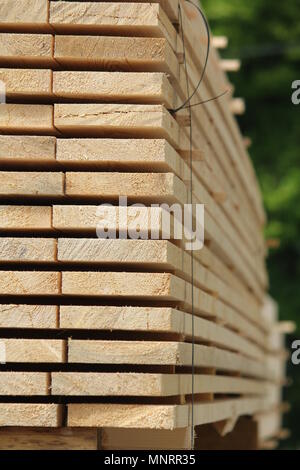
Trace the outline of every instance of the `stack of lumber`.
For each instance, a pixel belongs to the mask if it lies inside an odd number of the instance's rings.
[[[192,164],[190,158],[189,112],[171,112],[188,98],[181,29],[184,28],[187,66],[190,90],[194,90],[204,65],[207,38],[196,8],[182,0],[93,2],[30,0],[2,0],[0,4],[0,79],[6,86],[6,103],[0,105],[0,349],[4,358],[0,367],[0,448],[161,449],[217,448],[217,440],[236,435],[235,425],[242,427],[241,438],[255,431],[250,441],[259,447],[280,438],[285,355],[275,304],[267,297],[268,279],[265,266],[264,213],[260,191],[250,159],[233,113],[231,92],[222,98],[192,109]],[[164,239],[161,203],[185,205],[191,201],[195,204],[205,204],[205,246],[199,251],[187,251],[184,240]],[[204,81],[192,99],[192,105],[232,88],[216,49],[212,48]],[[99,222],[98,205],[106,203],[108,229],[120,234],[128,231],[129,222],[139,221],[140,239],[98,239],[95,228]],[[118,207],[120,195],[146,207],[128,208],[127,226],[123,207]],[[146,239],[150,227],[157,235],[156,239]]]

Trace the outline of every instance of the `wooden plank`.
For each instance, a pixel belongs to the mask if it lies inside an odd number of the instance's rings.
[[[161,6],[172,22],[177,24],[178,22],[178,10],[179,0],[155,0],[150,3],[157,3],[161,5]],[[130,4],[131,3],[145,3],[149,4],[149,0],[131,0]],[[103,0],[103,2],[107,2],[112,3],[111,0]]]
[[[155,202],[162,203],[164,202],[169,203],[178,202],[187,203],[188,196],[186,188],[183,182],[172,173],[141,173],[95,172],[67,172],[65,176],[66,179],[65,190],[66,195],[72,197],[80,197],[82,200],[96,198],[100,201],[107,198],[119,201],[120,195],[126,196],[131,201],[142,203]]]
[[[254,417],[256,421],[258,426],[258,436],[260,441],[261,441],[276,437],[279,435],[282,424],[282,414],[280,410],[273,410],[267,413],[259,414]]]
[[[53,105],[41,105],[19,104],[2,104],[0,110],[0,130],[4,133],[18,133],[39,134],[43,133],[46,134],[56,134],[53,125]]]
[[[188,427],[191,421],[191,406],[185,405],[158,405],[98,404],[72,404],[68,406],[68,425],[78,427],[94,426],[124,428],[172,429]],[[196,403],[194,407],[194,424],[197,425],[216,422],[232,418],[236,419],[240,416],[251,414],[258,410],[263,410],[265,406],[264,400],[256,398],[246,398],[244,399],[235,399],[221,400],[217,402],[203,403]]]
[[[18,339],[4,338],[0,340],[5,347],[6,359],[6,363],[64,363],[66,360],[66,342],[63,340],[25,339]]]
[[[32,305],[0,304],[0,328],[17,328],[50,329],[56,329],[58,326],[58,306],[36,305]]]
[[[210,450],[214,451],[223,450],[234,450],[232,451],[241,450],[258,450],[257,446],[258,442],[257,435],[257,425],[255,421],[247,416],[239,419],[233,431],[225,436],[220,436],[216,428],[212,424],[198,426],[195,430],[195,450]]]
[[[1,52],[0,61],[0,65],[8,66],[13,65],[17,67],[23,66],[38,67],[51,67],[55,66],[55,62],[53,59],[53,36],[49,34],[24,34],[2,33],[0,35],[0,48]]]
[[[22,69],[0,68],[0,79],[5,85],[5,89],[6,97],[10,99],[16,99],[49,98],[52,94],[52,74],[51,70]]]
[[[168,374],[149,374],[127,373],[86,373],[54,372],[51,374],[52,380],[51,391],[52,395],[75,396],[131,396],[154,397],[184,395],[190,395],[192,392],[192,375]],[[215,393],[242,394],[251,394],[264,395],[267,390],[266,384],[258,381],[229,377],[202,375],[196,375],[194,379],[194,393],[198,394]]]
[[[185,337],[191,337],[192,333],[192,318],[184,312],[166,307],[135,307],[101,306],[60,306],[60,327],[67,329],[99,330],[120,331],[155,332],[179,334]],[[238,332],[246,338],[263,347],[265,346],[265,335],[259,328],[239,315],[233,310],[217,301],[217,307],[215,310],[215,319],[222,325],[226,325]],[[195,317],[194,320],[196,326],[195,331],[195,339],[201,338],[201,332],[199,319]]]
[[[56,140],[54,137],[36,136],[30,136],[0,135],[0,159],[1,163],[30,163],[37,164],[46,162],[53,163],[55,160],[55,155],[56,151],[55,148]]]
[[[0,403],[0,426],[11,427],[15,426],[22,427],[59,427],[62,423],[62,412],[61,405],[51,404],[29,404],[7,403]]]
[[[104,450],[152,450],[190,450],[192,446],[191,443],[191,429],[189,428],[176,429],[171,431],[158,429],[153,430],[147,429],[129,429],[107,428],[101,429],[101,441],[100,448]]]
[[[160,365],[191,366],[192,356],[192,344],[175,342],[141,341],[105,341],[73,340],[69,339],[69,346],[68,363],[103,364]],[[195,367],[203,367],[216,368],[222,370],[233,371],[242,373],[252,377],[276,378],[276,372],[266,364],[266,360],[262,361],[253,360],[231,352],[209,346],[204,346],[195,344],[195,348],[196,354]]]
[[[0,230],[1,232],[9,230],[15,231],[19,230],[24,231],[33,231],[50,230],[52,229],[52,225],[51,221],[52,213],[51,207],[43,206],[23,206],[1,205],[0,208]]]
[[[62,72],[53,72],[53,92],[57,97],[70,99],[71,98],[77,101],[81,99],[113,103],[115,101],[120,103],[165,104],[166,108],[174,108],[174,92],[167,78],[166,74],[161,73],[109,72],[102,72],[66,71]]]
[[[2,0],[0,6],[0,30],[11,31],[16,32],[20,30],[22,31],[41,32],[49,32],[48,13],[48,0],[22,0],[21,2],[17,2],[14,0]]]
[[[178,147],[180,139],[180,132],[179,127],[174,119],[163,106],[159,105],[95,104],[55,104],[54,109],[54,125],[59,131],[76,134],[76,136],[83,135],[95,134],[99,137],[123,137],[166,138],[172,144]]]
[[[21,197],[31,196],[32,197],[49,197],[64,196],[64,174],[56,172],[12,172],[2,171],[0,174],[0,197],[16,196]]]
[[[123,71],[150,72],[164,72],[176,75],[178,71],[178,64],[177,59],[167,40],[163,38],[140,38],[101,36],[84,36],[60,35],[55,37],[55,50],[54,55],[55,61],[64,66],[80,68],[84,70],[103,70],[105,69]]]
[[[39,263],[54,262],[56,259],[56,240],[52,239],[30,238],[5,238],[0,238],[0,263],[15,262],[23,263],[32,262]]]
[[[60,293],[60,273],[50,272],[39,272],[35,271],[31,272],[19,271],[21,272],[13,271],[0,271],[0,295],[10,295],[39,296],[56,295]]]
[[[50,428],[28,428],[13,427],[9,428],[0,428],[0,450],[97,450],[97,439],[98,431],[95,429],[82,429],[60,428],[56,429]]]
[[[0,371],[0,396],[42,396],[50,394],[49,385],[50,387],[50,374],[46,373],[41,373],[37,372],[33,373],[27,372],[6,372]]]

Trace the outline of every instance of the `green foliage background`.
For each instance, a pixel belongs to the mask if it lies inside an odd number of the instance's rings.
[[[236,96],[245,97],[247,105],[247,112],[239,121],[244,134],[250,137],[253,142],[250,152],[259,178],[268,215],[267,238],[280,238],[280,249],[270,251],[268,262],[272,295],[279,303],[281,320],[294,320],[297,324],[296,337],[300,338],[300,239],[300,123],[299,119],[300,107],[291,103],[291,85],[294,80],[300,80],[300,0],[294,0],[219,0],[202,0],[202,4],[214,35],[226,35],[229,39],[229,47],[221,54],[225,58],[240,58],[243,64],[241,72],[231,75],[231,80],[236,88]],[[292,411],[285,419],[285,425],[291,429],[292,437],[281,445],[286,448],[300,448],[300,368],[290,364],[287,371],[295,383],[286,392],[286,398],[292,405]],[[288,338],[288,349],[294,338]]]

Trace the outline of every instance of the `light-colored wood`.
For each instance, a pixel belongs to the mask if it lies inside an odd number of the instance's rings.
[[[214,36],[212,39],[212,45],[217,49],[226,49],[228,46],[228,38],[225,36]]]
[[[6,172],[2,171],[0,174],[0,197],[16,196],[23,197],[27,196],[36,197],[56,197],[63,196],[64,192],[64,173],[46,172]]]
[[[174,119],[170,114],[163,106],[159,105],[95,104],[55,104],[54,109],[54,125],[60,132],[76,133],[76,135],[97,134],[97,136],[109,137],[110,135],[116,137],[136,137],[167,138],[172,145],[179,146],[180,132],[179,127]]]
[[[76,329],[97,330],[150,332],[175,333],[183,336],[191,337],[192,333],[192,317],[183,312],[167,307],[128,307],[106,306],[60,306],[60,327],[67,329]],[[244,319],[224,304],[217,302],[217,307],[214,312],[216,320],[220,325],[228,325],[228,327],[238,331],[245,337],[264,348],[265,346],[266,337],[263,332],[250,322]],[[194,317],[195,327],[195,339],[201,339],[200,319]]]
[[[188,395],[192,394],[192,375],[167,374],[107,373],[82,373],[54,372],[52,375],[52,382],[51,391],[52,395],[77,396],[137,396],[154,397],[184,395]],[[194,394],[218,393],[239,394],[251,394],[264,395],[268,388],[266,384],[258,381],[229,377],[202,375],[196,375],[194,379]]]
[[[0,30],[7,30],[9,29],[13,31],[21,30],[36,31],[49,31],[48,16],[48,0],[23,0],[19,1],[11,0],[1,0],[0,7]]]
[[[60,71],[53,74],[53,92],[57,97],[64,98],[71,98],[77,101],[81,99],[105,102],[112,102],[139,103],[164,104],[169,108],[174,108],[174,92],[165,74],[159,73],[102,72],[67,71],[61,72]]]
[[[22,427],[59,427],[62,423],[62,412],[61,405],[51,404],[29,404],[7,403],[0,403],[0,426],[5,427],[11,427],[15,426]]]
[[[14,99],[27,98],[49,98],[52,94],[52,74],[51,70],[18,69],[0,68],[0,79],[5,85],[6,98]]]
[[[40,272],[34,271],[30,272],[22,271],[0,271],[0,295],[12,295],[39,296],[56,295],[60,293],[60,273],[50,272]]]
[[[68,406],[68,425],[77,427],[86,426],[90,426],[128,428],[171,429],[188,427],[191,422],[191,407],[187,405],[147,405],[95,404],[72,404]],[[251,414],[258,410],[264,410],[265,404],[264,399],[252,398],[246,398],[242,399],[235,399],[221,400],[216,402],[196,403],[194,407],[194,425],[205,424],[235,417]]]
[[[97,439],[98,431],[95,429],[82,429],[60,428],[56,429],[50,428],[30,428],[13,427],[9,428],[0,428],[0,449],[3,450],[84,450],[97,450]]]
[[[120,194],[127,197],[129,201],[134,201],[139,203],[156,202],[160,203],[167,202],[171,203],[176,202],[186,203],[188,197],[186,188],[183,182],[172,173],[131,173],[105,172],[101,173],[93,172],[71,172],[66,172],[66,179],[65,192],[67,196],[77,196],[81,198],[96,198],[100,201],[106,198],[113,199],[119,201]]]
[[[39,395],[37,396],[49,395],[50,393],[49,387],[50,383],[50,374],[46,373],[41,373],[37,372],[33,373],[27,372],[6,372],[0,371],[0,396],[32,396]]]
[[[69,340],[69,348],[68,359],[69,363],[102,364],[123,364],[146,365],[164,365],[191,366],[192,362],[192,344],[175,342],[141,341],[109,341]],[[253,360],[231,352],[209,346],[195,345],[196,356],[195,361],[195,367],[210,367],[223,370],[240,372],[249,376],[263,377],[277,380],[276,371],[264,361]]]
[[[282,415],[280,410],[274,410],[267,413],[259,414],[254,418],[257,422],[258,426],[258,432],[259,440],[261,441],[276,437],[277,437],[280,431],[282,424]]]
[[[20,206],[0,205],[0,230],[3,231],[11,230],[16,231],[16,230],[27,231],[37,231],[46,230],[48,231],[52,229],[52,221],[51,223],[52,212],[51,207],[43,206]]]
[[[101,429],[101,449],[106,450],[124,450],[128,449],[135,450],[190,450],[192,446],[191,443],[191,428],[176,429],[171,431],[158,429],[153,430],[147,429],[129,429],[107,428]]]
[[[237,72],[240,70],[241,66],[241,61],[237,59],[227,59],[229,60],[222,59],[220,63],[221,68],[226,72]]]
[[[42,134],[40,133],[49,134],[54,134],[55,132],[53,125],[53,105],[41,105],[19,104],[2,104],[0,110],[0,131],[7,133],[20,133],[22,132],[32,134]]]
[[[178,70],[178,64],[177,59],[167,40],[163,38],[138,38],[122,37],[100,36],[70,36],[60,35],[55,37],[55,47],[54,58],[60,65],[65,66],[78,67],[84,70],[99,70],[108,69],[119,71],[131,71],[133,70],[143,72],[164,72],[176,74]]]
[[[235,98],[231,101],[230,106],[230,108],[232,113],[238,115],[242,115],[245,113],[246,109],[246,104],[244,99],[242,98]]]
[[[19,328],[48,329],[56,329],[58,326],[58,306],[34,305],[26,305],[4,304],[0,304],[0,328]]]
[[[53,35],[43,34],[24,34],[0,33],[0,48],[1,52],[0,61],[0,65],[13,65],[17,67],[21,65],[34,67],[37,66],[50,67],[55,66],[55,62],[53,59]]]
[[[54,137],[36,136],[30,136],[0,135],[0,161],[10,163],[31,163],[35,164],[47,162],[52,163],[55,161],[56,152],[55,147],[56,140]]]
[[[62,340],[24,339],[18,339],[4,338],[0,340],[5,347],[6,363],[62,363],[66,361],[66,342]]]
[[[33,262],[37,263],[54,262],[56,259],[56,240],[52,239],[28,238],[4,238],[0,238],[0,262],[22,262],[20,263]]]

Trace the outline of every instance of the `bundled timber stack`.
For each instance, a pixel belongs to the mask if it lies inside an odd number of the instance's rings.
[[[233,113],[243,111],[243,101],[232,101],[231,91],[220,99],[190,109],[173,113],[196,87],[204,65],[207,40],[205,28],[194,5],[180,0],[127,2],[22,0],[2,0],[0,4],[0,79],[5,95],[0,106],[0,363],[0,449],[72,449],[173,449],[271,446],[281,436],[282,388],[285,378],[284,345],[274,302],[267,297],[268,279],[265,266],[264,211],[256,177]],[[167,212],[160,204],[192,204],[205,204],[204,248],[192,251],[172,232],[166,238],[162,219]],[[237,65],[222,63],[213,46],[204,79],[190,102],[196,104],[232,88],[223,70]],[[99,238],[96,229],[105,219],[105,230]],[[120,205],[119,196],[126,197],[130,207]],[[176,214],[170,214],[171,229],[176,225]],[[136,237],[127,236],[134,226]],[[227,46],[222,37],[218,47]]]

